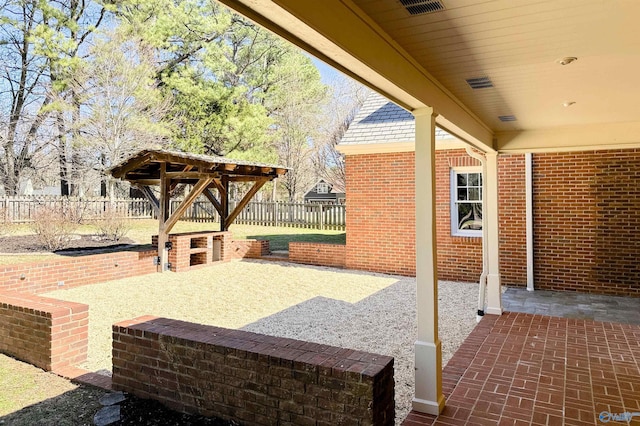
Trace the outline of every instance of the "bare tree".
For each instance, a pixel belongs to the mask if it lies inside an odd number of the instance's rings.
[[[330,99],[323,111],[322,125],[319,137],[312,156],[316,174],[336,186],[345,188],[345,173],[343,155],[336,149],[337,145],[341,140],[370,91],[369,89],[353,80],[343,76],[339,76],[329,85],[333,88]]]
[[[37,1],[21,0],[9,0],[2,4],[0,16],[0,182],[7,194],[16,194],[20,178],[26,171],[34,166],[32,158],[47,146],[48,138],[42,134],[41,129],[50,116],[52,98],[48,83],[46,60],[35,53],[33,42],[36,30],[42,22],[42,16]]]
[[[115,189],[115,182],[106,175],[104,171],[142,148],[158,148],[163,146],[170,132],[168,125],[163,119],[169,106],[156,87],[155,70],[153,63],[153,51],[130,40],[128,41],[115,33],[107,40],[99,40],[91,51],[93,59],[79,76],[81,87],[76,89],[76,93],[82,93],[82,114],[78,129],[79,137],[75,150],[79,155],[76,161],[78,168],[88,176],[96,175],[105,182],[106,192],[113,198]]]
[[[273,118],[275,131],[274,144],[278,154],[278,162],[290,170],[285,176],[279,179],[279,184],[286,189],[289,201],[297,201],[303,196],[303,191],[309,187],[317,177],[314,174],[312,158],[314,142],[319,134],[321,114],[322,107],[327,98],[327,86],[322,83],[318,71],[308,57],[300,55],[289,55],[282,60],[276,69],[280,79],[267,94],[267,106],[272,111],[271,116]]]

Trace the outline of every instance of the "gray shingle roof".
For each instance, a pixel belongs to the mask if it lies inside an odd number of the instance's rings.
[[[413,142],[415,138],[415,124],[413,115],[376,92],[372,92],[367,98],[338,145],[348,145],[402,142]],[[436,139],[441,140],[454,138],[442,129],[436,128]]]

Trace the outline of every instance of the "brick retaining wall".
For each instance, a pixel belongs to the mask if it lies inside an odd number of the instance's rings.
[[[262,240],[249,239],[245,240],[233,240],[229,256],[232,259],[255,258],[259,258],[270,254],[270,244],[269,240]]]
[[[393,358],[364,352],[307,342],[147,316],[113,325],[113,387],[144,398],[156,399],[174,410],[236,420],[245,424],[262,425],[285,424],[344,425],[393,425],[395,413],[394,397]]]
[[[325,266],[344,268],[346,265],[346,246],[342,244],[312,243],[302,242],[289,242],[289,261],[297,263]]]
[[[88,305],[78,303],[62,301],[30,294],[4,291],[0,293],[0,352],[32,364],[45,370],[50,371],[84,362],[87,356],[88,330]]]
[[[68,288],[134,276],[152,273],[156,271],[156,267],[153,263],[153,257],[156,256],[156,251],[130,249],[125,251],[67,257],[59,257],[32,263],[16,264],[0,266],[0,291],[17,291],[31,293],[40,293],[52,291],[61,288]]]

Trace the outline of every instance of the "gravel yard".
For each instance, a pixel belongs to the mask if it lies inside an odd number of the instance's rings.
[[[388,355],[395,357],[396,412],[398,424],[410,411],[414,385],[414,369],[413,346],[416,336],[415,305],[415,279],[411,278],[336,269],[259,261],[235,261],[178,274],[168,273],[143,276],[48,293],[43,296],[89,304],[90,310],[88,361],[81,367],[93,370],[111,370],[111,325],[116,322],[147,314],[316,342]],[[439,282],[439,321],[443,352],[443,364],[447,362],[475,325],[476,284]]]

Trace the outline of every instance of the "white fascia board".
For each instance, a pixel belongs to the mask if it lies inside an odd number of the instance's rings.
[[[406,142],[393,142],[381,143],[359,144],[339,145],[336,147],[339,152],[345,155],[358,155],[384,153],[415,152],[415,145],[414,141],[408,141]],[[435,146],[436,151],[442,150],[463,149],[469,146],[469,144],[454,138],[449,139],[437,140],[436,139]]]
[[[537,130],[508,131],[496,133],[498,152],[503,153],[521,153],[564,152],[621,149],[640,148],[640,122],[626,123],[593,124],[585,126],[567,126]]]

